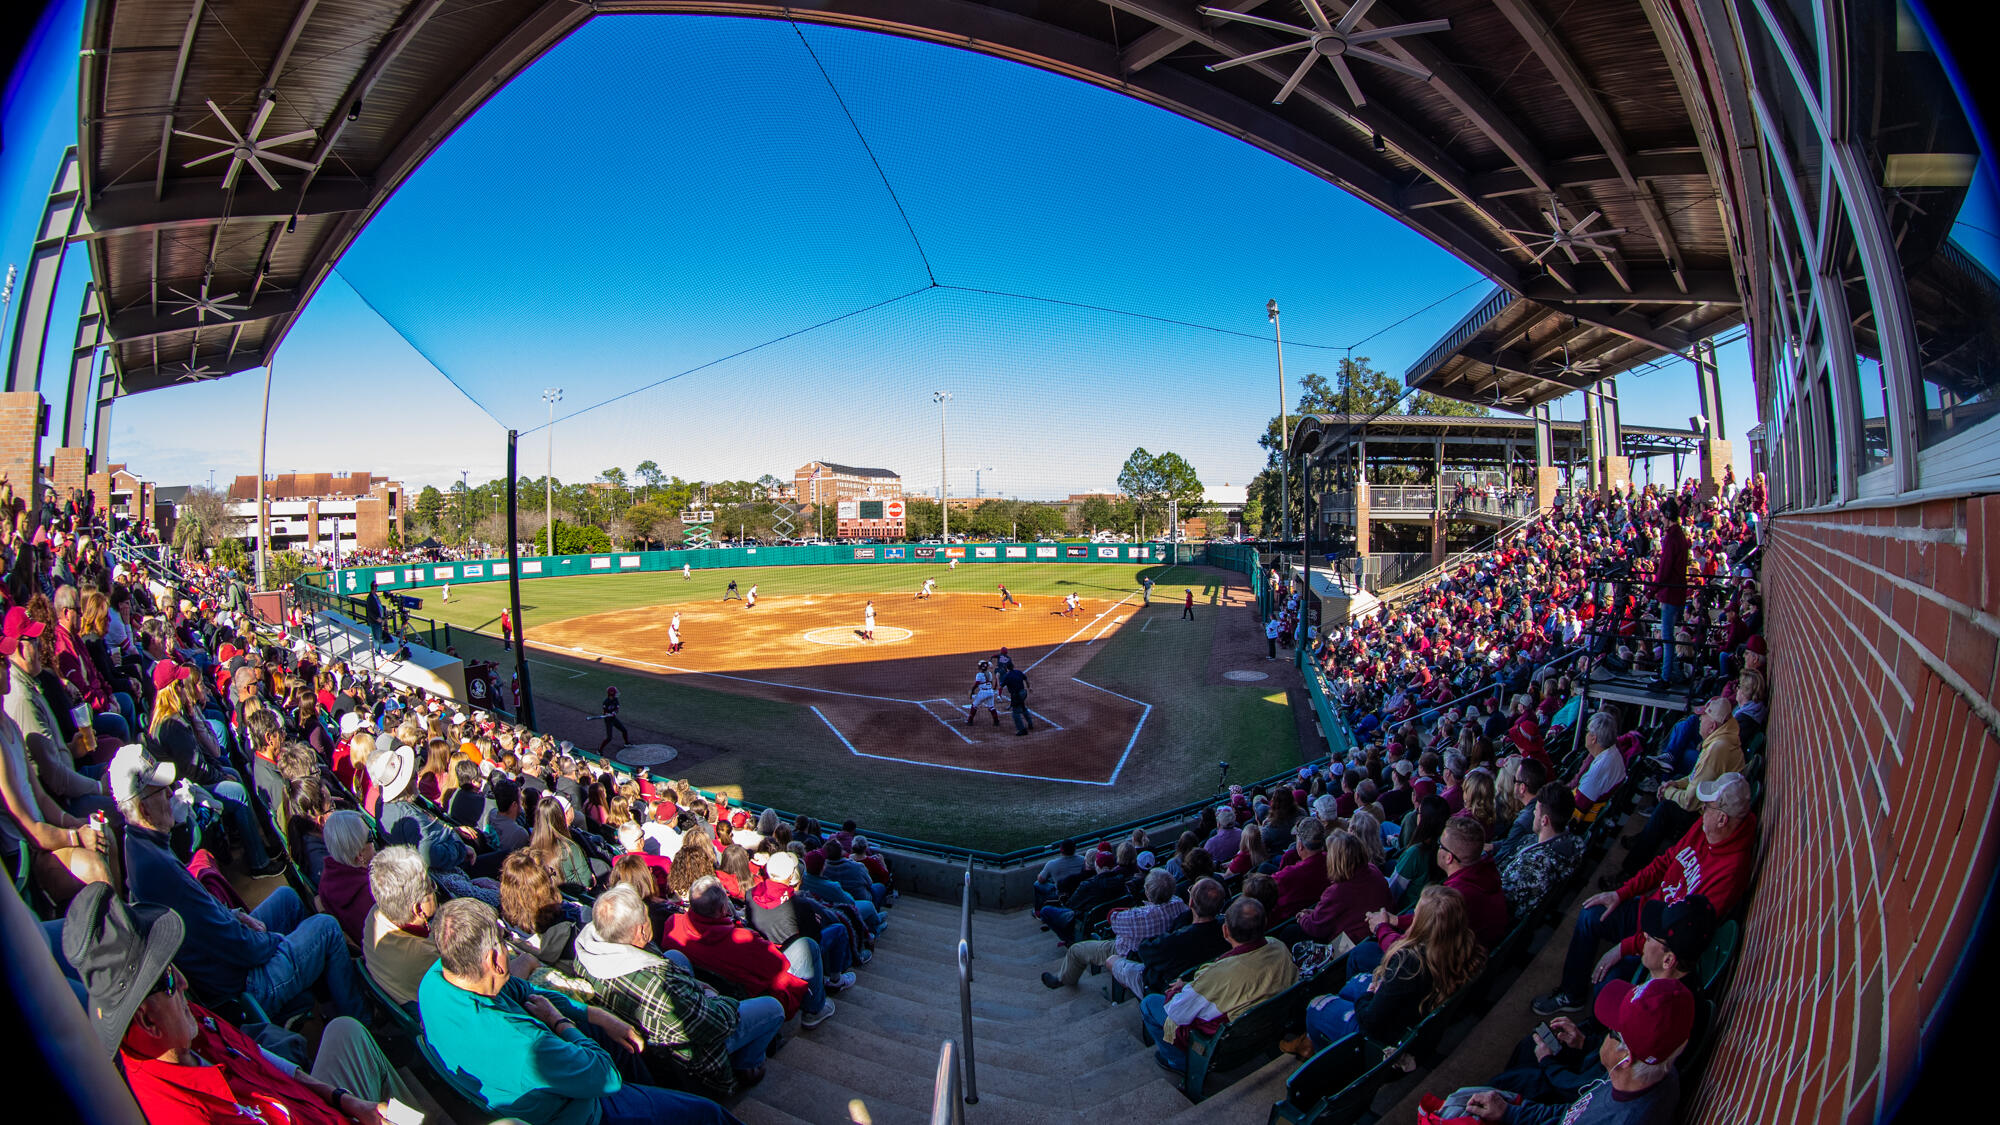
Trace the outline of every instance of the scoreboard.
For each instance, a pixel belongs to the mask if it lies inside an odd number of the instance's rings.
[[[905,536],[905,502],[899,498],[860,498],[839,500],[836,506],[837,535],[842,538],[867,538],[900,539]]]

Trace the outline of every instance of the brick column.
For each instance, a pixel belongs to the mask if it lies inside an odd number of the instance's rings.
[[[318,500],[309,500],[307,504],[308,542],[308,549],[317,551],[320,537],[319,528],[319,509]]]
[[[1560,469],[1552,466],[1538,466],[1535,471],[1536,505],[1541,509],[1547,509],[1553,504],[1560,482]]]
[[[0,392],[0,470],[12,484],[14,492],[34,509],[40,502],[40,452],[42,397],[37,391]]]
[[[157,517],[155,484],[148,481],[141,483],[139,493],[133,500],[135,513],[144,525],[161,530]]]
[[[1608,497],[1614,492],[1622,492],[1630,486],[1631,481],[1630,458],[1620,455],[1607,455],[1603,460],[1603,472],[1601,477],[1604,495]]]
[[[90,473],[86,479],[86,488],[95,494],[98,507],[101,512],[111,511],[112,476],[109,471]]]
[[[389,523],[386,500],[376,497],[365,497],[356,501],[356,547],[363,549],[381,549],[386,547]]]
[[[1702,441],[1699,447],[1701,495],[1704,499],[1714,497],[1720,493],[1725,472],[1732,463],[1733,452],[1730,441],[1710,438]]]
[[[1443,565],[1448,553],[1448,535],[1449,519],[1442,513],[1433,515],[1432,523],[1431,566]]]
[[[1358,556],[1365,559],[1371,552],[1371,541],[1370,528],[1372,511],[1371,504],[1370,485],[1364,482],[1355,485],[1355,505],[1354,509],[1355,547]]]
[[[71,489],[84,490],[87,486],[88,451],[81,447],[61,447],[53,452],[51,460],[52,467],[51,471],[52,483],[59,495],[66,500]]]

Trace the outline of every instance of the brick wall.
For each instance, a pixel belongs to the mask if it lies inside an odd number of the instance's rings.
[[[1961,959],[1971,951],[1972,928],[1994,878],[1996,773],[2000,768],[1995,673],[2000,604],[2000,495],[1863,510],[1779,517],[1770,523],[1765,569],[1773,688],[1761,872],[1748,915],[1742,959],[1722,1008],[1724,1032],[1689,1119],[1715,1123],[1755,1120],[1872,1121],[1894,1108],[1917,1074],[1918,1060]]]
[[[387,547],[390,522],[387,500],[375,497],[367,497],[356,501],[355,510],[357,546],[365,550],[378,550]]]

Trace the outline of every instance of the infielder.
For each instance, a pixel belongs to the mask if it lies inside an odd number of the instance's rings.
[[[742,600],[742,596],[738,588],[738,584],[736,580],[731,578],[721,600],[725,602],[733,599],[738,600]]]
[[[1003,611],[1010,603],[1017,609],[1021,608],[1020,603],[1016,601],[1003,582],[998,587],[1001,600],[999,608]]]
[[[988,710],[994,726],[1000,725],[997,714],[997,696],[988,661],[982,660],[979,664],[970,691],[970,704],[966,726],[975,725],[977,711],[982,708]]]
[[[1076,593],[1071,592],[1064,599],[1065,608],[1063,612],[1064,617],[1075,618],[1081,601]]]
[[[920,590],[916,595],[916,600],[924,600],[929,598],[933,595],[936,581],[932,578],[926,578],[924,581]]]
[[[680,632],[681,615],[680,611],[674,611],[669,628],[669,654],[677,654],[681,651],[682,643]]]
[[[873,641],[876,617],[876,612],[872,600],[866,603],[864,610],[862,633],[863,640]]]
[[[757,598],[757,585],[753,584],[748,590],[745,596],[745,608],[750,609],[754,608]]]

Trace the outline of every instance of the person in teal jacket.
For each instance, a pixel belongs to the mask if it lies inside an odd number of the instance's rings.
[[[735,1117],[709,1099],[653,1087],[626,1083],[602,1039],[624,1050],[642,1051],[645,1041],[633,1027],[598,1007],[581,1005],[558,993],[540,990],[509,974],[507,955],[499,940],[497,914],[480,900],[461,898],[444,904],[430,922],[439,957],[418,986],[424,1036],[447,1073],[476,1090],[490,1112],[534,1125],[653,1125],[662,1121],[698,1125],[740,1125]]]

